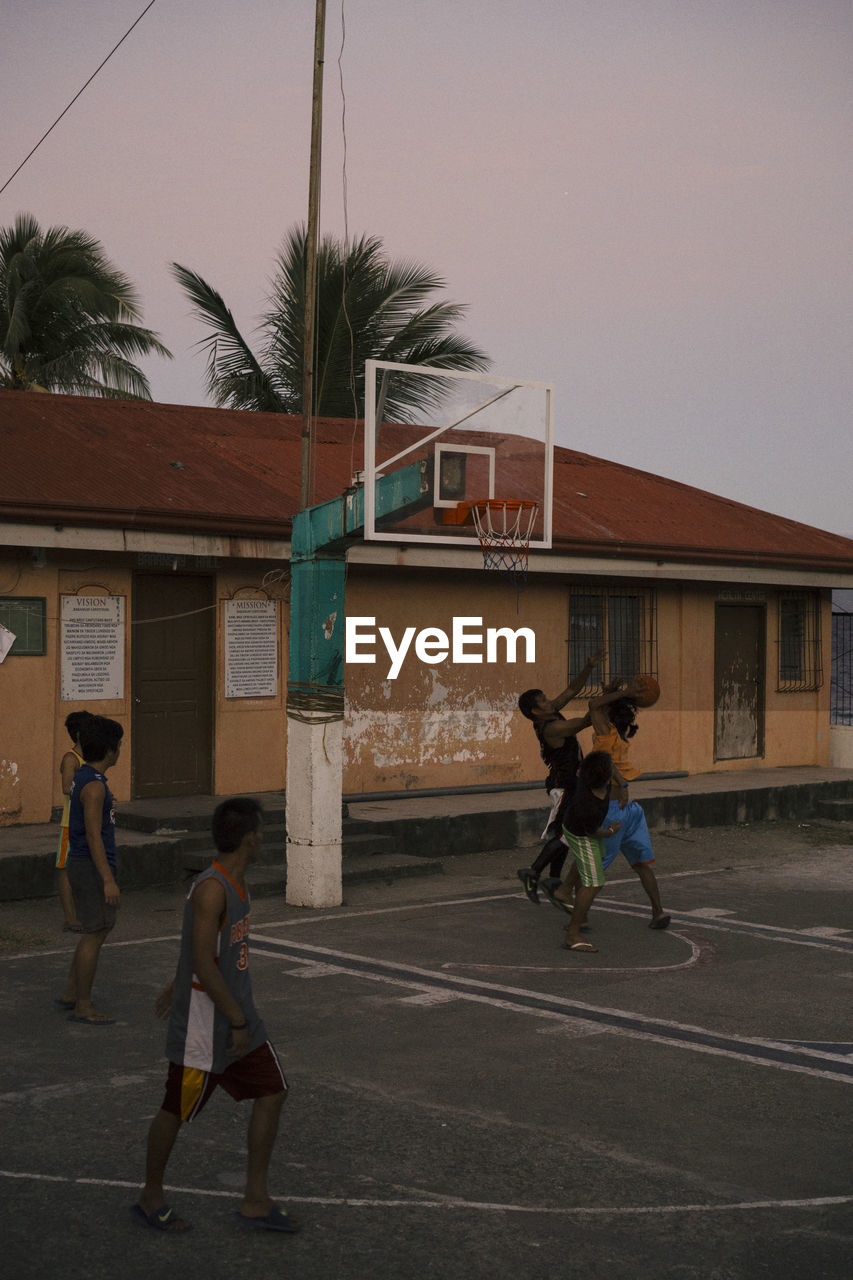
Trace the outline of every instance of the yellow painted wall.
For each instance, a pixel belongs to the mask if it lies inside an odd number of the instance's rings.
[[[30,553],[0,553],[0,596],[42,596],[47,598],[46,620],[47,656],[25,656],[14,659],[10,654],[0,666],[0,826],[43,820],[49,815],[52,794],[58,778],[59,759],[55,747],[55,703],[57,695],[57,569],[34,569]]]
[[[347,695],[344,748],[344,792],[351,793],[424,787],[465,786],[535,779],[543,772],[534,734],[515,706],[520,692],[534,686],[557,692],[565,686],[567,659],[567,610],[564,590],[557,583],[530,583],[517,602],[513,586],[496,575],[411,570],[390,580],[366,569],[349,575],[347,586],[347,616],[376,616],[376,627],[388,626],[398,643],[406,626],[439,628],[450,634],[455,616],[481,617],[484,637],[487,628],[533,628],[537,642],[535,662],[424,665],[411,650],[397,679],[388,680],[388,658],[380,641],[375,647],[375,665],[348,664],[345,669]],[[519,646],[517,658],[527,657],[523,646]]]
[[[43,657],[10,654],[0,666],[0,825],[47,822],[54,807],[62,804],[59,763],[71,744],[63,723],[70,712],[86,709],[119,721],[125,730],[119,762],[110,772],[110,787],[119,803],[130,800],[132,741],[131,663],[133,636],[132,599],[133,567],[129,557],[96,553],[51,552],[46,566],[36,568],[29,550],[0,550],[0,595],[41,596],[47,599],[47,654]],[[287,606],[284,588],[273,583],[267,594],[279,599],[279,691],[277,697],[260,699],[225,699],[224,694],[224,630],[221,608],[217,612],[217,643],[214,760],[215,794],[283,789],[285,772],[285,731],[284,712],[287,660]],[[60,615],[62,594],[117,594],[125,597],[125,678],[123,699],[76,702],[61,701]],[[263,572],[251,563],[215,574],[218,601],[239,594],[255,595]]]
[[[516,709],[518,693],[537,686],[553,697],[568,684],[568,583],[532,577],[517,606],[514,591],[495,576],[410,571],[398,581],[365,571],[349,575],[348,614],[376,616],[376,626],[388,625],[398,643],[405,626],[437,626],[449,633],[454,615],[482,616],[484,626],[532,627],[536,635],[535,665],[423,665],[410,653],[397,680],[387,680],[388,659],[378,642],[375,666],[348,666],[344,791],[350,793],[535,780],[544,775],[532,729]],[[662,582],[656,585],[658,665],[662,694],[656,706],[638,713],[639,732],[632,744],[632,758],[647,773],[724,771],[804,765],[826,766],[829,761],[829,598],[824,599],[822,625],[824,685],[820,690],[800,693],[777,692],[777,589],[746,589],[743,602],[766,605],[765,748],[762,757],[714,760],[714,634],[716,601],[734,602],[740,594],[737,584],[720,587]],[[584,701],[570,703],[563,714],[583,714]],[[591,748],[591,732],[579,736],[584,751]]]
[[[516,662],[425,665],[410,650],[397,681],[389,681],[385,648],[377,641],[375,665],[347,665],[343,788],[346,794],[540,780],[544,773],[532,727],[516,710],[519,692],[534,686],[554,696],[568,684],[568,583],[533,575],[518,600],[511,584],[493,573],[349,566],[346,609],[350,616],[373,616],[399,640],[405,627],[438,627],[451,634],[454,616],[481,617],[484,638],[487,627],[530,628],[536,634],[536,661],[528,665],[522,644]],[[829,764],[830,603],[823,599],[823,688],[814,693],[776,692],[776,590],[750,589],[744,599],[762,598],[767,608],[765,753],[763,758],[714,761],[714,608],[721,595],[730,603],[739,588],[657,583],[658,668],[663,695],[656,707],[641,712],[632,754],[646,772],[734,770]],[[10,656],[0,666],[0,825],[48,821],[52,807],[61,804],[58,764],[68,744],[64,718],[85,704],[60,702],[59,601],[63,593],[114,593],[126,596],[125,697],[88,707],[120,721],[126,730],[121,758],[110,780],[118,801],[130,799],[131,737],[132,557],[93,552],[49,552],[46,565],[37,568],[29,550],[0,550],[0,595],[44,596],[47,600],[47,656]],[[214,772],[216,794],[281,790],[285,779],[288,604],[285,587],[274,583],[267,592],[279,601],[279,693],[273,698],[232,700],[224,697],[224,628],[222,607],[217,610]],[[228,561],[215,576],[216,600],[258,593],[265,566]],[[580,738],[585,751],[592,746],[588,730]],[[585,703],[577,701],[566,710],[582,713]]]
[[[287,679],[288,605],[281,587],[271,587],[266,591],[257,588],[259,573],[240,569],[220,572],[217,578],[217,598],[218,602],[216,630],[217,660],[216,698],[214,724],[215,743],[214,758],[215,794],[220,795],[264,791],[283,790],[285,783],[286,749],[285,711]],[[230,598],[265,599],[271,597],[278,600],[278,693],[275,697],[230,699],[225,697],[225,650],[223,601]]]

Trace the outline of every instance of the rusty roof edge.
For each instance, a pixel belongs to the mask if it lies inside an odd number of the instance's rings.
[[[783,552],[744,550],[722,547],[699,547],[687,544],[656,544],[596,541],[587,539],[554,538],[552,550],[563,554],[630,559],[654,560],[661,564],[670,562],[730,564],[734,566],[752,566],[809,568],[817,571],[844,568],[847,573],[853,572],[853,557],[806,554],[799,555]]]
[[[194,513],[165,512],[154,509],[112,510],[107,512],[74,504],[28,504],[0,502],[0,519],[12,522],[47,524],[72,524],[76,526],[100,528],[130,528],[142,530],[195,532],[202,534],[234,534],[240,536],[256,536],[277,539],[290,539],[292,520],[284,515],[280,521],[211,514],[202,516]]]

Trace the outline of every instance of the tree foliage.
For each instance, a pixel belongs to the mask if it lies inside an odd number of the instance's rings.
[[[378,237],[362,237],[348,246],[328,235],[318,247],[314,412],[322,416],[350,418],[364,414],[364,365],[369,358],[456,370],[484,369],[489,358],[454,330],[466,309],[457,303],[430,300],[445,284],[437,274],[413,262],[389,262]],[[207,388],[218,406],[294,414],[302,411],[304,352],[307,235],[304,226],[291,229],[278,256],[264,314],[258,329],[260,352],[255,356],[220,294],[194,272],[174,262],[172,270],[198,316],[210,330],[198,345],[207,352]],[[391,381],[384,402],[384,417],[398,422],[415,421],[441,400],[441,389],[429,380],[401,377]]]
[[[156,334],[140,325],[141,312],[136,291],[126,276],[111,263],[100,243],[82,231],[59,226],[42,229],[32,214],[19,213],[13,225],[0,229],[0,388],[57,392],[113,398],[151,399],[148,380],[133,360],[154,354],[172,358]]]

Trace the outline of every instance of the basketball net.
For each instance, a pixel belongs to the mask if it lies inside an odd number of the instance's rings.
[[[503,571],[510,576],[518,593],[527,580],[530,541],[539,506],[537,502],[529,500],[485,499],[471,503],[471,513],[483,555],[485,569]]]

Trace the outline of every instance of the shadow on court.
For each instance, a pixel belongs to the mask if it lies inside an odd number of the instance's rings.
[[[847,1280],[853,1248],[852,1128],[853,854],[848,829],[765,825],[656,837],[657,870],[672,923],[668,932],[651,932],[641,886],[626,865],[616,866],[590,917],[597,954],[580,956],[561,949],[564,919],[546,902],[534,909],[514,878],[529,850],[447,859],[441,878],[354,887],[339,910],[310,912],[259,899],[253,911],[252,970],[257,1000],[292,1085],[272,1166],[272,1194],[307,1220],[300,1237],[244,1231],[234,1219],[244,1178],[246,1112],[221,1093],[180,1137],[168,1175],[171,1202],[195,1229],[182,1238],[154,1233],[131,1222],[149,1120],[160,1104],[165,1073],[163,1026],[152,1015],[153,998],[174,969],[182,896],[178,891],[129,894],[100,968],[95,998],[119,1023],[98,1029],[74,1025],[54,1006],[73,947],[51,902],[7,903],[0,911],[4,1054],[0,1085],[4,1264],[14,1276],[207,1277],[269,1268],[309,1280],[601,1277],[713,1277],[725,1280],[792,1274]]]

